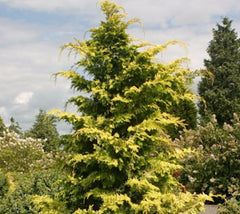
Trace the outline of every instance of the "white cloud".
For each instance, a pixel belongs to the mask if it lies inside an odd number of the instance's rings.
[[[54,79],[51,79],[51,75],[61,69],[69,68],[72,63],[72,61],[65,57],[65,52],[59,61],[59,54],[60,46],[65,43],[70,41],[75,36],[77,32],[72,23],[65,25],[58,26],[46,25],[46,26],[15,20],[8,18],[0,18],[0,26],[1,24],[0,35],[0,90],[5,93],[0,93],[0,105],[5,109],[3,117],[5,121],[8,121],[10,116],[12,116],[20,123],[22,128],[25,130],[30,127],[35,116],[38,112],[39,108],[49,110],[52,108],[63,108],[66,101],[70,96],[70,92],[66,90],[66,87],[70,88],[70,87],[67,81],[57,81],[57,84],[54,84]],[[81,24],[78,29],[78,30],[82,28]],[[40,94],[42,96],[36,96]]]
[[[0,31],[0,91],[5,92],[0,94],[0,113],[7,115],[5,120],[9,120],[8,116],[14,116],[24,127],[28,127],[34,118],[34,114],[38,112],[39,108],[47,109],[56,108],[63,108],[65,101],[72,95],[69,89],[69,84],[61,79],[55,85],[53,79],[50,79],[51,74],[63,69],[68,69],[73,63],[72,59],[69,62],[65,54],[58,61],[59,48],[62,44],[73,41],[74,37],[82,39],[85,33],[89,28],[94,26],[102,20],[100,6],[96,4],[97,0],[21,0],[0,0],[1,6],[11,12],[9,8],[15,8],[14,12],[21,11],[21,14],[31,11],[26,17],[17,20],[14,18],[20,16],[5,17],[1,14],[0,23],[1,28]],[[179,40],[186,43],[188,51],[182,49],[177,46],[168,48],[170,49],[159,56],[165,61],[169,59],[187,56],[191,59],[190,67],[194,69],[203,68],[203,59],[207,57],[206,49],[208,44],[212,37],[211,29],[215,26],[216,23],[221,21],[220,17],[230,15],[229,17],[234,20],[233,25],[238,32],[240,28],[240,21],[237,15],[240,13],[240,4],[239,0],[155,0],[113,0],[125,8],[125,11],[129,14],[129,18],[134,17],[139,18],[145,27],[145,32],[139,27],[132,27],[129,31],[133,36],[148,42],[153,43],[162,44],[170,40]],[[46,20],[45,13],[47,18],[51,17],[52,20]],[[29,19],[30,13],[34,19]],[[37,21],[34,18],[35,12],[37,17]],[[38,17],[42,14],[41,21]],[[14,103],[23,105],[13,105]],[[233,19],[235,14],[236,20]]]
[[[6,44],[13,43],[27,42],[38,39],[37,29],[34,29],[34,26],[32,26],[29,24],[27,25],[26,23],[19,21],[14,21],[4,18],[0,18],[0,27],[1,25],[0,31],[0,35],[1,39],[0,44],[2,45],[6,45],[5,41],[7,40],[9,42]]]
[[[130,14],[131,17],[135,17],[140,18],[143,23],[147,25],[156,26],[159,28],[164,28],[169,27],[169,24],[175,26],[188,25],[192,24],[197,25],[201,25],[210,22],[213,16],[223,16],[234,10],[236,14],[240,11],[239,0],[177,0],[179,1],[173,0],[140,0],[133,0],[129,1],[125,0],[117,0],[117,2],[125,7],[126,11]]]
[[[203,60],[206,56],[206,49],[209,42],[211,38],[211,31],[212,25],[206,25],[204,32],[199,33],[196,27],[188,27],[184,26],[175,28],[165,29],[153,29],[147,30],[144,34],[140,28],[134,28],[129,31],[129,33],[144,41],[147,41],[156,44],[163,44],[171,40],[177,40],[185,43],[187,49],[185,49],[179,45],[169,46],[167,50],[162,52],[159,56],[160,60],[166,62],[183,57],[186,57],[190,59],[189,67],[192,69],[196,69],[203,68]],[[201,28],[200,31],[204,31]]]
[[[116,3],[124,7],[131,17],[136,17],[141,19],[146,25],[159,25],[159,27],[168,27],[168,24],[178,25],[187,24],[200,24],[209,22],[213,15],[224,15],[234,10],[234,13],[238,13],[240,9],[239,0],[177,0],[139,0],[115,0]],[[97,0],[50,0],[52,1],[44,0],[0,0],[1,2],[10,7],[21,9],[26,9],[41,12],[55,13],[59,14],[61,13],[74,14],[90,21],[94,20],[100,15],[99,5]]]
[[[19,94],[14,100],[15,103],[18,104],[27,104],[29,102],[33,95],[33,92],[23,92]]]
[[[87,15],[91,15],[95,13],[96,13],[97,9],[96,2],[98,1],[92,0],[50,0],[52,1],[44,0],[0,0],[3,3],[10,7],[24,9],[29,9],[35,11],[41,12],[46,11],[44,12],[65,13],[72,13],[76,14],[78,13],[82,15],[84,14]]]
[[[174,25],[198,24],[202,24],[210,22],[213,16],[223,16],[230,13],[238,14],[240,11],[240,7],[239,0],[177,0],[136,0],[115,0],[116,3],[124,7],[127,13],[132,17],[140,18],[143,24],[161,27],[168,27],[169,24]],[[61,14],[73,14],[91,22],[99,17],[100,11],[100,7],[97,0],[50,0],[52,1],[44,0],[0,0],[0,3],[3,3],[9,7],[20,9],[25,9],[41,12]]]
[[[0,108],[0,116],[3,115],[7,114],[6,113],[6,108],[2,106]]]

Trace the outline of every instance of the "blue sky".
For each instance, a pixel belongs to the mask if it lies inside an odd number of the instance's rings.
[[[59,79],[55,82],[51,75],[57,71],[67,69],[74,63],[74,59],[68,58],[66,52],[59,58],[60,45],[73,41],[74,36],[83,41],[85,32],[92,27],[98,26],[98,24],[103,18],[101,14],[100,7],[96,0],[4,0],[0,0],[0,115],[8,125],[11,115],[19,122],[21,127],[25,130],[31,127],[40,108],[45,110],[56,109],[64,109],[64,105],[67,99],[71,97],[73,93],[69,87],[69,83],[63,79]],[[129,32],[135,37],[156,44],[162,44],[170,40],[179,40],[185,42],[187,46],[187,51],[178,47],[172,47],[167,51],[160,55],[161,60],[167,61],[181,57],[188,57],[191,61],[188,66],[193,69],[203,68],[203,59],[208,57],[206,51],[207,46],[212,37],[212,29],[217,22],[221,22],[222,17],[226,16],[233,20],[233,26],[239,34],[240,28],[240,0],[234,0],[123,0],[116,0],[115,2],[124,7],[130,18],[139,18],[144,26],[145,30],[138,26],[130,27]],[[59,126],[60,133],[65,130],[64,126]]]

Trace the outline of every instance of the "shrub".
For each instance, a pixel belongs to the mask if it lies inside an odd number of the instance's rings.
[[[43,150],[43,144],[42,140],[30,138],[23,139],[16,133],[5,130],[0,138],[0,213],[18,213],[25,214],[37,213],[32,202],[34,195],[46,195],[44,194],[52,195],[58,192],[57,180],[64,175],[61,170],[55,170],[56,165],[57,163],[58,153],[55,153],[55,157],[50,153],[45,153]]]
[[[7,172],[21,172],[23,173],[28,172],[37,168],[43,168],[50,164],[51,160],[51,153],[44,153],[43,146],[43,140],[40,139],[28,138],[25,139],[20,137],[17,133],[6,130],[0,138],[0,168]],[[49,161],[45,161],[46,158]]]
[[[231,125],[225,123],[222,129],[219,127],[215,116],[213,116],[210,122],[204,126],[200,126],[195,130],[186,131],[185,134],[176,142],[195,150],[195,152],[189,154],[182,162],[185,166],[182,173],[182,179],[189,189],[190,189],[194,192],[201,192],[226,195],[228,197],[239,195],[240,189],[240,172],[239,168],[240,160],[240,121],[238,116],[234,113],[234,118]]]
[[[32,201],[35,194],[42,195],[47,194],[52,195],[58,191],[58,186],[56,182],[61,175],[57,172],[53,170],[47,170],[49,171],[35,172],[26,174],[14,173],[10,174],[12,175],[7,176],[2,173],[0,179],[5,177],[5,183],[3,186],[5,195],[0,195],[0,213],[14,213],[25,214],[37,213],[37,211],[34,207]],[[9,182],[12,182],[13,187],[11,190],[9,187]],[[8,179],[12,179],[11,181]],[[1,185],[0,190],[1,192]]]
[[[218,208],[217,214],[239,214],[240,212],[240,201],[239,201],[235,198],[231,198],[230,200],[226,200],[226,201],[222,206],[221,204]]]
[[[7,177],[4,173],[0,171],[0,198],[4,197],[7,193],[9,189],[9,183]]]

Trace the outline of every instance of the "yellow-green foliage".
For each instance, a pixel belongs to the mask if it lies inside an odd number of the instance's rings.
[[[66,210],[74,214],[88,213],[196,213],[203,208],[203,204],[207,196],[201,195],[196,195],[185,192],[182,186],[172,174],[181,168],[177,163],[181,152],[176,149],[171,139],[166,132],[169,126],[179,127],[185,125],[182,120],[171,113],[173,103],[177,104],[182,100],[189,100],[193,101],[194,97],[187,88],[191,74],[189,70],[183,68],[181,64],[185,59],[177,60],[168,64],[156,62],[154,57],[169,45],[179,43],[174,41],[161,45],[157,45],[142,43],[137,43],[125,32],[129,25],[134,23],[138,20],[126,21],[126,14],[122,13],[122,9],[114,3],[107,0],[100,2],[106,20],[101,22],[100,26],[90,29],[90,39],[86,41],[77,41],[64,45],[62,49],[68,49],[79,57],[73,70],[59,72],[55,75],[65,77],[71,81],[72,88],[81,93],[75,97],[70,98],[68,102],[77,105],[79,115],[58,111],[52,111],[55,115],[73,125],[74,134],[65,137],[65,149],[70,154],[65,166],[69,173],[68,178],[62,182],[63,190],[56,196],[56,200],[64,202]],[[51,210],[52,206],[40,206],[39,210]],[[52,204],[51,200],[42,198],[43,203]],[[41,199],[37,204],[41,204]]]
[[[13,181],[13,179],[10,173],[8,173],[4,174],[0,169],[0,199],[2,200],[3,197],[8,197],[15,189],[15,185]]]
[[[53,200],[51,197],[47,196],[34,196],[32,200],[35,205],[36,205],[36,209],[41,210],[37,213],[42,214],[65,214],[69,212],[65,210],[65,208],[64,203],[60,202],[61,201]]]

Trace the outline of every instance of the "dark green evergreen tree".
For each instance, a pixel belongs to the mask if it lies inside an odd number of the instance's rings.
[[[3,132],[6,130],[6,126],[1,116],[0,117],[0,136],[3,136]]]
[[[240,113],[240,41],[235,31],[232,27],[232,21],[227,18],[223,18],[222,23],[217,25],[215,29],[213,29],[213,38],[210,42],[207,51],[209,55],[209,59],[203,60],[207,70],[213,74],[213,78],[209,77],[204,77],[199,84],[199,93],[201,97],[203,97],[206,102],[206,109],[203,102],[199,102],[199,112],[201,116],[202,121],[206,120],[208,121],[212,114],[215,114],[218,122],[221,126],[225,122],[231,122],[233,117],[233,113]]]
[[[182,59],[167,64],[156,62],[155,57],[170,44],[175,44],[176,40],[163,45],[153,45],[140,42],[137,44],[126,31],[130,25],[137,20],[126,21],[126,14],[122,13],[122,8],[109,0],[100,1],[105,18],[98,27],[90,29],[90,39],[86,41],[77,40],[64,46],[77,54],[76,70],[60,71],[59,75],[71,80],[72,87],[79,93],[68,101],[78,106],[78,114],[73,114],[57,110],[52,112],[58,115],[60,119],[65,120],[73,125],[74,133],[65,138],[65,147],[68,157],[65,161],[65,167],[69,176],[62,183],[62,190],[55,198],[47,197],[36,197],[34,201],[41,213],[72,213],[76,214],[91,213],[120,213],[124,214],[131,213],[169,213],[173,214],[184,213],[199,213],[204,204],[205,196],[188,193],[177,179],[174,172],[182,168],[178,163],[178,159],[183,155],[181,150],[177,148],[166,132],[169,125],[179,126],[182,122],[171,113],[173,103],[178,104],[183,100],[193,100],[193,94],[187,89],[186,80],[190,74],[189,70],[182,68]]]
[[[17,123],[13,117],[11,117],[10,120],[11,123],[8,128],[10,132],[11,131],[12,131],[20,135],[22,135],[22,129],[19,124],[18,121]]]
[[[56,142],[57,142],[59,138],[59,134],[57,130],[56,125],[57,120],[55,116],[47,114],[45,110],[40,109],[35,121],[32,127],[29,131],[26,131],[25,136],[28,137],[38,138],[41,139],[46,140],[44,144],[44,150],[47,151],[51,151],[56,146]]]

